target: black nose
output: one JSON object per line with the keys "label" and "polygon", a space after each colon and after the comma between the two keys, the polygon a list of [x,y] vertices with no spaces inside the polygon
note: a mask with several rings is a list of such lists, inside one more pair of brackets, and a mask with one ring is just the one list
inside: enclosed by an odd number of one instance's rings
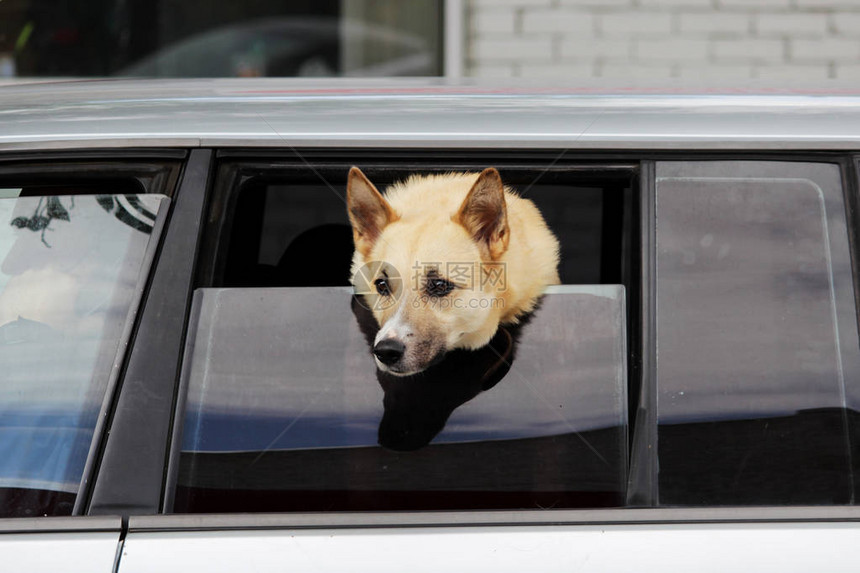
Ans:
{"label": "black nose", "polygon": [[373,348],[373,352],[382,363],[389,366],[392,365],[401,359],[405,351],[405,346],[400,342],[392,338],[388,338],[381,341]]}

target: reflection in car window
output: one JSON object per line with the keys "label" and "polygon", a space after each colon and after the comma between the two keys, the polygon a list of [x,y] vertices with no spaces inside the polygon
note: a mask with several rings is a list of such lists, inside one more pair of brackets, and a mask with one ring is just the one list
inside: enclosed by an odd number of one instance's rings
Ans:
{"label": "reflection in car window", "polygon": [[197,289],[182,378],[187,391],[173,512],[195,512],[526,508],[618,506],[624,503],[627,452],[626,411],[625,303],[623,286],[556,286],[543,300],[540,309],[520,329],[504,327],[484,351],[456,351],[418,377],[399,378],[378,373],[366,342],[375,327],[371,314],[354,300],[348,287],[301,288]]}
{"label": "reflection in car window", "polygon": [[0,506],[3,516],[70,515],[126,320],[135,294],[146,249],[164,198],[156,195],[124,196],[77,196],[0,198],[0,363],[4,372],[0,386]]}
{"label": "reflection in car window", "polygon": [[438,0],[414,0],[407,4],[396,2],[299,2],[195,3],[154,0],[139,4],[118,0],[107,0],[96,5],[85,0],[69,0],[60,7],[43,4],[37,0],[0,1],[0,77],[79,77],[108,76],[183,77],[390,76],[437,76],[442,74],[442,50],[443,3]]}
{"label": "reflection in car window", "polygon": [[850,503],[853,498],[851,423],[856,424],[860,362],[851,264],[839,166],[822,164],[718,162],[659,165],[657,188],[657,314],[660,502],[671,504],[795,504]]}

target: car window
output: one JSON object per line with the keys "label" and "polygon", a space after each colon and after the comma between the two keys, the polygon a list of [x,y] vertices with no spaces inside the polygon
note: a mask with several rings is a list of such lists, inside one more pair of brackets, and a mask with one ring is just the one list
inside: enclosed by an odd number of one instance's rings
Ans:
{"label": "car window", "polygon": [[[123,334],[142,277],[141,273],[159,213],[163,212],[167,198],[156,195],[58,195],[0,199],[0,361],[4,366],[0,390],[0,506],[3,516],[67,515],[71,514],[115,362],[120,353]],[[20,191],[8,188],[6,198]]]}
{"label": "car window", "polygon": [[624,289],[619,285],[557,286],[545,296],[538,311],[523,325],[503,328],[484,351],[452,353],[421,378],[403,379],[377,372],[365,337],[374,330],[373,318],[348,287],[199,289],[196,293],[182,380],[187,392],[173,512],[473,509],[618,506],[624,504],[627,460],[626,319]]}
{"label": "car window", "polygon": [[834,164],[714,162],[659,164],[657,172],[657,385],[659,464],[659,501],[664,504],[718,505],[755,504],[817,504],[850,503],[854,498],[852,478],[856,444],[850,428],[857,423],[860,363],[850,250],[840,167]]}
{"label": "car window", "polygon": [[[490,346],[474,353],[452,352],[411,385],[377,370],[370,347],[379,324],[349,286],[353,241],[344,199],[349,162],[337,166],[330,157],[316,167],[276,160],[230,160],[221,165],[210,209],[183,369],[169,485],[167,512],[204,512],[528,508],[543,507],[602,507],[623,505],[626,494],[627,434],[627,291],[635,280],[623,254],[631,250],[632,168],[607,169],[499,167],[504,181],[536,204],[562,245],[561,290],[546,295],[538,312],[518,326],[500,329]],[[478,165],[464,167],[462,157],[452,155],[451,164],[425,158],[380,165],[378,158],[361,167],[381,189],[414,174],[481,170]]]}

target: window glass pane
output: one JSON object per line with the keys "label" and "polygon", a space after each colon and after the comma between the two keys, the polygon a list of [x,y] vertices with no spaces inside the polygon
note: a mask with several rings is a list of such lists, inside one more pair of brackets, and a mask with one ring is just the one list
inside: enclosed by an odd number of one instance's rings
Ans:
{"label": "window glass pane", "polygon": [[718,162],[659,164],[657,182],[657,303],[659,498],[663,504],[778,504],[849,503],[852,497],[850,419],[858,415],[850,394],[856,395],[860,365],[851,264],[839,166],[825,164]]}
{"label": "window glass pane", "polygon": [[279,511],[575,507],[615,506],[623,504],[626,479],[626,378],[624,289],[616,285],[554,287],[527,325],[500,333],[484,351],[452,353],[420,378],[389,378],[377,372],[365,336],[374,330],[373,318],[351,297],[351,289],[342,287],[225,289],[196,290],[182,383],[188,387],[174,508],[176,512]]}
{"label": "window glass pane", "polygon": [[62,2],[31,0],[7,0],[0,2],[0,77],[40,77],[124,76],[141,77],[437,76],[442,74],[442,0],[413,0],[407,3],[390,0],[252,0],[240,3],[197,0],[69,0]]}
{"label": "window glass pane", "polygon": [[154,195],[116,196],[77,196],[27,197],[0,200],[0,362],[3,374],[0,384],[0,516],[70,515],[128,315],[141,274],[141,268],[157,215],[167,199]]}

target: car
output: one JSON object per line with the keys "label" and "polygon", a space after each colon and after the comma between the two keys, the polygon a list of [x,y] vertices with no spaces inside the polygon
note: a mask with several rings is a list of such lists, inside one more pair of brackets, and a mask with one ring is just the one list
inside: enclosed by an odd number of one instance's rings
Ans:
{"label": "car", "polygon": [[[178,78],[206,77],[372,76],[376,75],[409,76],[433,75],[434,71],[433,58],[422,38],[385,28],[357,22],[308,17],[253,20],[201,33],[166,47],[116,72],[114,76]],[[339,65],[340,44],[345,42],[369,46],[369,50],[385,54],[395,53],[397,57],[388,57],[364,67]]]}
{"label": "car", "polygon": [[[461,569],[479,570],[853,570],[858,524],[860,393],[856,258],[860,96],[856,91],[732,91],[518,86],[437,79],[373,80],[228,79],[67,81],[0,86],[0,265],[0,452],[0,548],[18,571],[342,570]],[[411,174],[498,169],[504,181],[537,205],[561,243],[560,286],[550,287],[535,313],[517,327],[504,328],[485,349],[452,357],[415,379],[393,380],[377,372],[367,343],[376,327],[365,301],[350,285],[351,235],[344,200],[346,176],[354,164],[381,188]],[[505,275],[462,266],[460,276],[505,282]],[[417,261],[397,278],[406,282],[432,261]]]}

